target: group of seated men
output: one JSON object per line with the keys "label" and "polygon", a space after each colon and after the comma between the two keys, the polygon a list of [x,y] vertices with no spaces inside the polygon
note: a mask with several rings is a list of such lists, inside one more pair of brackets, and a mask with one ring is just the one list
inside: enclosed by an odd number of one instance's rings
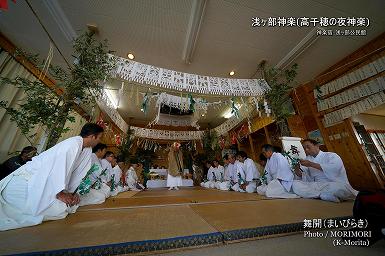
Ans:
{"label": "group of seated men", "polygon": [[89,123],[84,125],[79,136],[72,137],[63,141],[34,157],[0,180],[0,231],[36,225],[47,220],[53,220],[65,218],[70,213],[74,213],[79,206],[103,203],[109,197],[128,190],[141,190],[145,188],[138,181],[136,170],[139,164],[133,160],[130,168],[126,170],[124,161],[119,156],[116,160],[113,152],[107,150],[107,145],[100,143],[104,129],[96,124]]}
{"label": "group of seated men", "polygon": [[262,146],[262,156],[260,156],[261,164],[264,165],[264,169],[260,174],[256,165],[252,159],[248,158],[246,153],[242,151],[238,152],[236,155],[228,154],[224,156],[225,167],[220,166],[217,160],[207,166],[209,167],[206,181],[202,182],[201,186],[208,188],[214,188],[222,190],[229,190],[252,193],[256,192],[261,195],[274,198],[319,198],[326,201],[337,202],[352,199],[357,195],[357,191],[354,190],[349,183],[342,160],[336,153],[320,151],[318,142],[310,139],[307,139],[302,142],[306,155],[306,159],[300,160],[293,171],[290,165],[288,159],[273,146],[268,144]]}

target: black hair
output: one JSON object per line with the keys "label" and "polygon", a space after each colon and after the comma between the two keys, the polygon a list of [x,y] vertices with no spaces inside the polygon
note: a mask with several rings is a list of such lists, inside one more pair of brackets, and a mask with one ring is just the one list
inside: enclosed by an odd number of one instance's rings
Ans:
{"label": "black hair", "polygon": [[274,150],[274,146],[273,146],[270,144],[265,144],[260,148],[265,151],[269,151],[276,152]]}
{"label": "black hair", "polygon": [[266,163],[267,159],[264,155],[264,154],[261,153],[259,156],[259,160],[261,161],[265,161]]}
{"label": "black hair", "polygon": [[92,152],[95,153],[100,150],[102,150],[108,147],[107,146],[107,145],[102,143],[98,143],[94,148],[93,146]]}
{"label": "black hair", "polygon": [[227,154],[226,153],[223,157],[223,159],[228,160],[229,159],[229,155]]}
{"label": "black hair", "polygon": [[91,135],[97,135],[104,132],[104,129],[100,126],[94,123],[88,123],[84,125],[81,130],[80,135],[83,138],[87,137]]}
{"label": "black hair", "polygon": [[321,144],[317,141],[312,139],[304,139],[302,142],[302,143],[307,142],[308,142],[314,145],[318,145]]}
{"label": "black hair", "polygon": [[24,147],[21,152],[20,154],[22,155],[23,154],[28,154],[34,151],[37,151],[36,147],[30,146],[26,146],[28,147]]}
{"label": "black hair", "polygon": [[247,158],[248,157],[246,152],[242,151],[240,151],[235,155],[242,157],[243,158]]}
{"label": "black hair", "polygon": [[107,151],[104,156],[104,158],[108,157],[112,155],[113,155],[115,154],[111,151]]}

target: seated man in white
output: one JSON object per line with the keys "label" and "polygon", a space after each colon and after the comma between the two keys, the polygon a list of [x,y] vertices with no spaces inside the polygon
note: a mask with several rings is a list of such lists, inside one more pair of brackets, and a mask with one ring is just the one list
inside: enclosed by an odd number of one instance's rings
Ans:
{"label": "seated man in white", "polygon": [[[246,192],[243,190],[244,186],[243,186],[246,182],[245,177],[246,179],[245,165],[237,159],[234,163],[234,171],[233,178],[234,182],[231,184],[233,184],[231,188],[233,191],[242,192]],[[234,158],[236,159],[235,156]]]}
{"label": "seated man in white", "polygon": [[266,144],[262,146],[262,152],[267,159],[267,162],[265,168],[264,173],[261,178],[263,184],[257,187],[258,194],[263,195],[274,198],[299,198],[296,194],[292,193],[292,187],[294,176],[289,164],[288,160],[280,153],[274,152],[274,148],[271,144]]}
{"label": "seated man in white", "polygon": [[215,188],[216,179],[216,175],[215,172],[216,172],[215,168],[211,162],[207,161],[206,164],[206,168],[208,168],[207,176],[207,180],[206,182],[202,182],[201,185],[202,186],[206,188]]}
{"label": "seated man in white", "polygon": [[214,187],[217,189],[219,189],[219,185],[224,181],[224,167],[221,165],[220,164],[218,160],[213,160],[212,164],[214,168],[214,172],[216,180],[214,184]]}
{"label": "seated man in white", "polygon": [[129,190],[136,191],[140,191],[145,189],[145,187],[143,185],[139,183],[138,178],[136,171],[138,169],[139,165],[138,166],[138,161],[132,159],[130,168],[127,170],[126,177],[126,183],[129,189]]}
{"label": "seated man in white", "polygon": [[223,180],[219,183],[218,184],[217,189],[226,191],[230,189],[231,178],[231,174],[233,171],[234,167],[232,163],[231,163],[229,159],[232,155],[228,154],[225,154],[223,158],[225,164],[224,167],[224,171]]}
{"label": "seated man in white", "polygon": [[102,170],[106,169],[106,175],[105,175],[101,177],[104,184],[105,183],[107,185],[110,190],[109,191],[108,198],[111,194],[112,191],[111,188],[112,179],[111,181],[112,172],[113,172],[111,163],[112,161],[115,157],[113,152],[111,151],[107,151],[103,159],[101,159]]}
{"label": "seated man in white", "polygon": [[80,200],[79,195],[75,192],[83,178],[91,167],[91,148],[99,142],[103,133],[103,128],[95,124],[85,124],[82,129],[79,136],[72,137],[65,140],[36,156],[30,161],[16,170],[0,181],[0,230],[7,230],[40,224],[43,221],[61,219],[66,217],[71,210],[69,208],[78,204]]}
{"label": "seated man in white", "polygon": [[96,204],[100,204],[104,202],[107,196],[108,190],[102,182],[101,177],[103,170],[100,159],[105,155],[107,147],[106,144],[99,143],[92,149],[91,162],[91,170],[88,174],[83,180],[82,182],[87,182],[88,178],[90,183],[90,188],[84,192],[80,190],[80,201],[79,206],[89,205]]}
{"label": "seated man in white", "polygon": [[257,184],[257,180],[259,183],[259,179],[260,175],[255,164],[253,160],[247,157],[247,154],[243,151],[239,151],[237,154],[237,160],[244,164],[244,169],[243,167],[244,174],[242,174],[242,178],[243,176],[245,180],[245,183],[240,186],[240,192],[245,192],[252,193],[256,191]]}
{"label": "seated man in white", "polygon": [[306,155],[307,155],[305,160],[300,160],[301,167],[296,170],[296,175],[303,179],[301,181],[297,180],[293,182],[293,191],[298,195],[305,198],[319,198],[326,201],[339,202],[345,200],[354,199],[358,192],[352,188],[349,183],[345,169],[341,158],[336,153],[330,152],[324,152],[319,149],[319,145],[317,141],[311,139],[307,139],[302,142]]}
{"label": "seated man in white", "polygon": [[127,187],[125,190],[122,180],[122,175],[123,171],[121,171],[125,168],[125,164],[123,158],[124,157],[119,156],[113,160],[113,168],[111,177],[111,181],[113,177],[115,190],[111,193],[112,195],[113,196],[128,189]]}

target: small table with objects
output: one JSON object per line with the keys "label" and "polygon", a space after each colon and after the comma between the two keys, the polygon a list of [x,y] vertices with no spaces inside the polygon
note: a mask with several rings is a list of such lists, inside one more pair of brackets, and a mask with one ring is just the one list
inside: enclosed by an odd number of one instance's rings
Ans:
{"label": "small table with objects", "polygon": [[[150,177],[146,184],[147,188],[160,188],[167,187],[167,178],[168,170],[166,169],[150,169],[149,175]],[[182,186],[193,186],[193,181],[192,179],[188,179],[182,178]],[[189,174],[189,169],[184,169],[184,175],[185,175]]]}

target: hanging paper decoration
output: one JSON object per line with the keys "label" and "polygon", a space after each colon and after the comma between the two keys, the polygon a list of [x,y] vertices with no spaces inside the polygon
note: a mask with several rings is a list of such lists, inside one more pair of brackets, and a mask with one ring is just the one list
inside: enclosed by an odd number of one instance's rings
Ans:
{"label": "hanging paper decoration", "polygon": [[189,92],[197,94],[207,94],[229,96],[261,96],[271,89],[264,79],[235,79],[205,76],[180,72],[161,68],[118,57],[116,57],[117,61],[116,76],[129,81],[133,81],[148,86],[168,89],[180,92]]}
{"label": "hanging paper decoration", "polygon": [[195,112],[195,103],[196,103],[191,94],[189,92],[188,97],[190,101],[189,106],[189,110],[193,112]]}
{"label": "hanging paper decoration", "polygon": [[233,96],[231,99],[231,114],[235,116],[237,118],[239,118],[239,110],[236,106],[235,103],[235,99]]}
{"label": "hanging paper decoration", "polygon": [[143,101],[141,107],[141,111],[145,113],[146,115],[148,110],[148,106],[149,98],[148,94],[147,92],[144,96]]}

